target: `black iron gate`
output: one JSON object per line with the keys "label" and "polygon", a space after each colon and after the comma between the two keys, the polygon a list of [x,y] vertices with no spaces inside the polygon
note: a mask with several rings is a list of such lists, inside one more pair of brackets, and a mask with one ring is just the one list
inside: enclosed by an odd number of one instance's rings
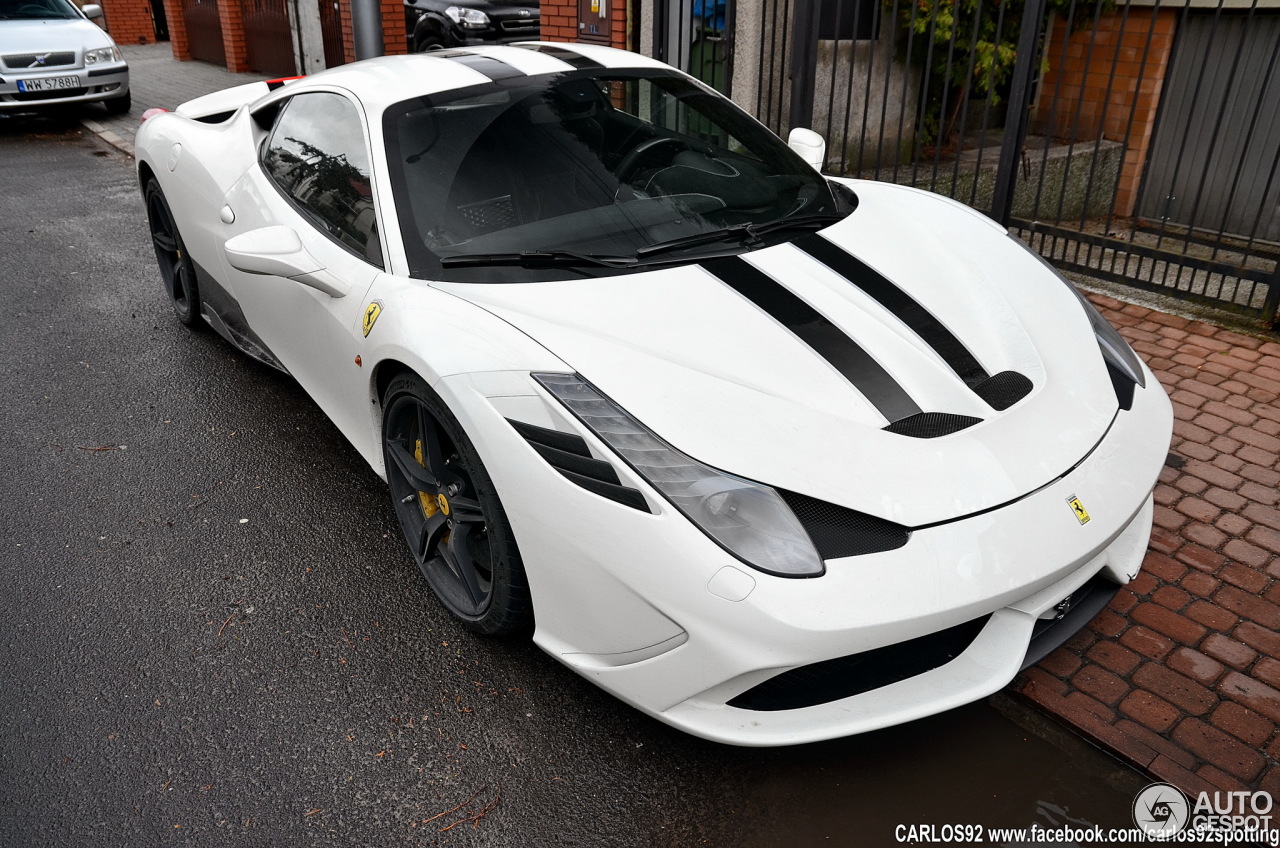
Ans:
{"label": "black iron gate", "polygon": [[297,71],[287,5],[286,0],[239,0],[242,4],[248,66],[250,70],[283,77],[296,75]]}
{"label": "black iron gate", "polygon": [[731,94],[734,0],[673,0],[657,5],[654,23],[654,40],[656,57],[685,71],[725,94]]}
{"label": "black iron gate", "polygon": [[914,185],[959,199],[999,220],[1060,268],[1225,308],[1271,325],[1280,302],[1280,8],[1230,12],[1220,0],[1217,8],[1191,10],[1188,0],[1005,0],[980,4],[951,0],[737,0],[739,15],[757,15],[764,25],[757,45],[739,41],[734,62],[756,68],[754,92],[736,92],[763,122],[782,134],[793,126],[811,126],[828,140],[826,172]]}
{"label": "black iron gate", "polygon": [[186,27],[189,48],[193,58],[225,66],[226,59],[217,0],[182,0],[181,6]]}

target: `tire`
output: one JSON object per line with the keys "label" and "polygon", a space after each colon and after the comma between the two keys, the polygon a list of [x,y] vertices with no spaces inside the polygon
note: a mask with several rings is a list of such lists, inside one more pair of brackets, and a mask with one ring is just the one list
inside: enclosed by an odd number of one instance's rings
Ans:
{"label": "tire", "polygon": [[531,630],[533,613],[525,572],[512,531],[490,477],[465,432],[441,400],[418,375],[407,372],[394,377],[383,396],[383,447],[388,483],[399,523],[422,575],[438,599],[468,630],[494,637]]}
{"label": "tire", "polygon": [[194,265],[187,254],[170,208],[158,182],[153,178],[148,181],[144,193],[150,231],[162,279],[177,318],[181,323],[189,327],[197,327],[200,321],[200,298]]}
{"label": "tire", "polygon": [[444,38],[438,33],[432,30],[428,29],[422,32],[415,37],[415,52],[420,53],[438,51],[446,48],[446,44]]}
{"label": "tire", "polygon": [[115,115],[121,115],[127,113],[131,109],[132,101],[130,92],[126,92],[124,96],[101,101],[108,114]]}

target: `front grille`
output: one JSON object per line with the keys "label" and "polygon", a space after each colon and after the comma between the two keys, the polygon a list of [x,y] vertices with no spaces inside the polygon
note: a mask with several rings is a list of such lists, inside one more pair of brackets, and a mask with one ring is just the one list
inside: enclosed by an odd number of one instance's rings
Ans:
{"label": "front grille", "polygon": [[603,497],[644,512],[650,512],[647,501],[638,490],[622,485],[614,468],[607,462],[593,457],[584,439],[579,436],[514,420],[507,419],[509,424],[554,468],[565,477],[579,486]]}
{"label": "front grille", "polygon": [[540,21],[538,17],[532,17],[528,19],[521,19],[505,20],[500,23],[501,28],[506,31],[531,31],[539,29]]}
{"label": "front grille", "polygon": [[981,422],[981,418],[951,413],[922,412],[891,423],[882,429],[886,431],[910,437],[927,439],[940,437],[960,431]]}
{"label": "front grille", "polygon": [[799,667],[782,673],[729,700],[729,706],[756,711],[777,711],[806,708],[869,692],[933,670],[953,660],[968,648],[985,626],[990,616],[983,617],[915,639],[859,653]]}
{"label": "front grille", "polygon": [[[13,54],[2,56],[3,62],[7,68],[14,70],[23,70],[30,69],[34,66],[38,68],[51,68],[73,66],[76,62],[76,55],[74,51],[63,51],[45,54],[30,53],[26,54]],[[43,56],[43,63],[36,64],[38,59]]]}
{"label": "front grille", "polygon": [[775,489],[791,509],[809,536],[821,558],[825,560],[894,550],[905,545],[910,537],[910,529],[893,522],[783,489]]}
{"label": "front grille", "polygon": [[84,96],[89,90],[85,88],[75,88],[73,89],[59,89],[55,91],[29,92],[13,92],[11,96],[17,101],[40,101]]}

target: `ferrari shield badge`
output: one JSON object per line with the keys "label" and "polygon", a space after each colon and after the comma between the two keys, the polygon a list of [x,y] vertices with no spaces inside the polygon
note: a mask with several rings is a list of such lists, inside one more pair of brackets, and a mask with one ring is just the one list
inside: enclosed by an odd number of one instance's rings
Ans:
{"label": "ferrari shield badge", "polygon": [[367,306],[363,316],[362,327],[364,336],[368,337],[382,310],[382,305],[380,301],[373,301]]}
{"label": "ferrari shield badge", "polygon": [[1082,525],[1090,521],[1090,516],[1082,502],[1075,494],[1066,499],[1068,504],[1074,513],[1078,521]]}

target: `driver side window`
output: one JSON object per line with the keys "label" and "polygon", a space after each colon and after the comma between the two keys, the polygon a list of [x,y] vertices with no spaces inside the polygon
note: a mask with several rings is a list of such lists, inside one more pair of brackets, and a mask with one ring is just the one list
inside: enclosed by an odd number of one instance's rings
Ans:
{"label": "driver side window", "polygon": [[338,94],[321,92],[296,95],[286,103],[263,150],[262,168],[283,194],[322,231],[349,250],[372,264],[383,267],[372,193],[369,160],[359,113],[354,104]]}

